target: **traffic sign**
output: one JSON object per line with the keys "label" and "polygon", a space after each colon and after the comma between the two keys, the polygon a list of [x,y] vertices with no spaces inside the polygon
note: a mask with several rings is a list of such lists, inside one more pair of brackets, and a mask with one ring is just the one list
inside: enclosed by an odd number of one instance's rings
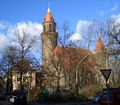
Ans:
{"label": "traffic sign", "polygon": [[107,82],[109,78],[111,71],[111,69],[102,69],[101,72],[103,75],[106,81]]}

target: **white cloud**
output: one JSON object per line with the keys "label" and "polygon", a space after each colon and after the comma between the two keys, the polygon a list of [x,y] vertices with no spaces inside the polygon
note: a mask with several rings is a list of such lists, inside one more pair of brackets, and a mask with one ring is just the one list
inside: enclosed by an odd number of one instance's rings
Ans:
{"label": "white cloud", "polygon": [[6,32],[4,31],[8,30],[9,27],[10,29],[11,25],[11,24],[5,21],[0,21],[0,33],[2,31]]}
{"label": "white cloud", "polygon": [[27,22],[29,23],[23,22],[18,22],[20,23],[16,23],[18,24],[14,26],[11,30],[11,34],[14,34],[16,30],[20,33],[21,36],[23,36],[23,32],[24,32],[29,35],[33,37],[34,36],[40,36],[41,33],[43,29],[42,25],[36,22]]}
{"label": "white cloud", "polygon": [[115,20],[114,21],[117,23],[120,23],[120,14],[116,15],[112,15],[111,18]]}
{"label": "white cloud", "polygon": [[7,43],[7,37],[2,33],[0,33],[0,49],[6,45]]}
{"label": "white cloud", "polygon": [[3,22],[0,22],[0,30],[6,29],[4,28],[6,27],[5,24]]}
{"label": "white cloud", "polygon": [[81,34],[83,34],[81,33],[88,30],[88,28],[92,22],[91,21],[83,20],[79,20],[77,24],[77,26],[76,31]]}
{"label": "white cloud", "polygon": [[116,4],[109,10],[112,11],[116,11],[118,9],[118,5]]}
{"label": "white cloud", "polygon": [[82,36],[83,32],[86,32],[91,24],[92,24],[92,21],[83,20],[79,20],[77,24],[76,31],[73,35],[70,36],[72,37],[68,38],[72,41],[78,41],[82,39]]}
{"label": "white cloud", "polygon": [[[120,33],[119,32],[120,28],[119,23],[120,25],[120,14],[116,15],[112,15],[111,18],[113,21],[114,19],[114,24],[110,25],[112,26],[116,25],[117,27],[116,28],[116,32]],[[113,33],[114,35],[114,32]]]}
{"label": "white cloud", "polygon": [[15,37],[14,33],[16,30],[21,34],[19,35],[23,36],[23,31],[28,34],[31,38],[35,37],[39,37],[40,39],[40,35],[43,29],[42,24],[40,24],[36,22],[20,22],[14,25],[10,24],[9,25],[7,24],[2,23],[4,22],[0,22],[0,48],[2,48],[6,45],[10,43],[10,39],[14,39]]}
{"label": "white cloud", "polygon": [[73,41],[80,41],[81,39],[81,35],[78,33],[73,33],[75,34],[71,35],[70,40]]}

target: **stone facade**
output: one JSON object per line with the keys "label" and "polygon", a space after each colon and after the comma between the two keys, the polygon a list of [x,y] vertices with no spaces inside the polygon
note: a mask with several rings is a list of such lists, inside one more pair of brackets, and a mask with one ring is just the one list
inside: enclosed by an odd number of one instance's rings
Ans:
{"label": "stone facade", "polygon": [[[26,90],[28,89],[26,88],[32,88],[36,87],[36,72],[35,71],[31,72],[27,71],[29,72],[24,73],[22,77],[23,85]],[[12,73],[13,89],[13,92],[15,90],[19,90],[20,88],[20,74],[17,70],[13,70]]]}

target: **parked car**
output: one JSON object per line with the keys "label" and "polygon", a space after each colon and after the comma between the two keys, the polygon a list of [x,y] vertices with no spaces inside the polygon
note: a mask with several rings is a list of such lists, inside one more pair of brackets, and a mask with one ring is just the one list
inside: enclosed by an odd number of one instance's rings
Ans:
{"label": "parked car", "polygon": [[16,94],[14,95],[15,94],[9,96],[9,101],[15,105],[27,105],[27,99],[25,94]]}
{"label": "parked car", "polygon": [[108,105],[108,101],[109,103],[109,105],[120,105],[120,89],[116,88],[112,88],[114,89],[110,89],[109,93],[108,91],[108,94],[106,90],[101,96],[100,101],[100,105]]}

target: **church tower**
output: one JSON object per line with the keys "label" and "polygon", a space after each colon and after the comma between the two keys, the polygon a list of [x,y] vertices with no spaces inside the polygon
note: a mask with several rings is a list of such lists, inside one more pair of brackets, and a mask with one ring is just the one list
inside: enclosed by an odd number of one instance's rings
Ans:
{"label": "church tower", "polygon": [[57,35],[56,28],[56,24],[53,17],[51,12],[49,8],[48,9],[44,19],[43,26],[43,31],[41,35],[42,41],[42,65],[45,66],[48,61],[51,54],[52,54],[53,50],[57,45]]}

